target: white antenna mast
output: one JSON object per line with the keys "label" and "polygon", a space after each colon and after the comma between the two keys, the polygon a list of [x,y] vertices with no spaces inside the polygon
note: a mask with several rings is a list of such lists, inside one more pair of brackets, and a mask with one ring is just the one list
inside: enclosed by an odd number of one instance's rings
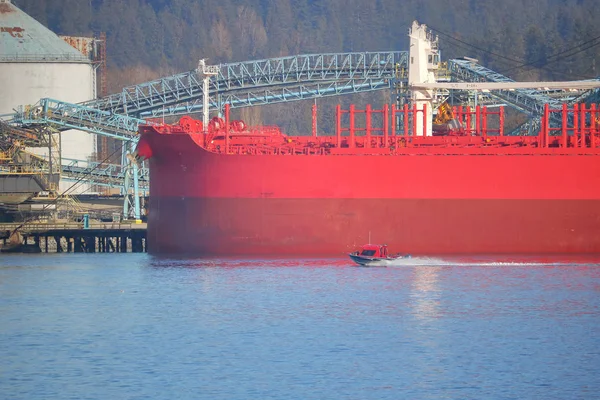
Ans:
{"label": "white antenna mast", "polygon": [[206,59],[201,59],[198,66],[197,73],[202,76],[203,80],[203,130],[206,131],[208,127],[209,119],[209,94],[210,78],[219,74],[219,66],[217,65],[211,66],[206,64]]}

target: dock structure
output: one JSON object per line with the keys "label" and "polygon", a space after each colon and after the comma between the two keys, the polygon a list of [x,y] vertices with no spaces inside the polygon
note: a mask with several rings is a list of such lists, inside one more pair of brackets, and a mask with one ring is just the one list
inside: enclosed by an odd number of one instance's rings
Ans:
{"label": "dock structure", "polygon": [[147,223],[123,222],[105,223],[84,221],[84,223],[6,223],[0,224],[0,252],[31,253],[53,253],[123,253],[132,252],[136,253],[147,252],[146,231]]}

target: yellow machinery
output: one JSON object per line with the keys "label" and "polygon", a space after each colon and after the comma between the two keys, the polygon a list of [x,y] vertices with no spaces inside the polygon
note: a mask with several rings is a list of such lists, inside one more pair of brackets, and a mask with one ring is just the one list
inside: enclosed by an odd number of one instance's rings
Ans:
{"label": "yellow machinery", "polygon": [[452,109],[448,103],[444,101],[438,108],[437,114],[433,122],[435,124],[440,125],[444,125],[448,123],[454,119],[454,115],[453,114]]}

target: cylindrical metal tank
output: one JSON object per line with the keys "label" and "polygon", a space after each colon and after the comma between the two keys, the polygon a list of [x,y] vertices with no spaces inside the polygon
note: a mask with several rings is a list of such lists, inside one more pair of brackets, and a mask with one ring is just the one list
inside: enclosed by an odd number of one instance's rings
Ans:
{"label": "cylindrical metal tank", "polygon": [[[90,59],[81,53],[44,26],[18,8],[8,0],[0,0],[0,87],[3,94],[0,98],[0,115],[11,113],[19,106],[36,104],[41,98],[49,98],[74,103],[93,99],[95,95],[95,70]],[[92,157],[95,150],[95,135],[72,130],[63,132],[61,143],[61,157],[87,161]],[[60,190],[64,191],[73,184],[69,182],[61,182]],[[86,185],[75,192],[90,190]]]}

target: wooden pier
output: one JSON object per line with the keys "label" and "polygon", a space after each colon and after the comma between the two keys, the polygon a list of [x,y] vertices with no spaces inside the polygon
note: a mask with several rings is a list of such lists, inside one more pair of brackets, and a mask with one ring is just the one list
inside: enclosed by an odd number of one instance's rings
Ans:
{"label": "wooden pier", "polygon": [[[106,253],[147,252],[146,234],[147,223],[128,222],[98,223],[85,221],[87,223],[28,223],[24,224],[16,223],[0,223],[0,252],[30,253],[54,253]],[[14,236],[10,241],[11,234],[16,229],[20,236],[15,244]]]}

